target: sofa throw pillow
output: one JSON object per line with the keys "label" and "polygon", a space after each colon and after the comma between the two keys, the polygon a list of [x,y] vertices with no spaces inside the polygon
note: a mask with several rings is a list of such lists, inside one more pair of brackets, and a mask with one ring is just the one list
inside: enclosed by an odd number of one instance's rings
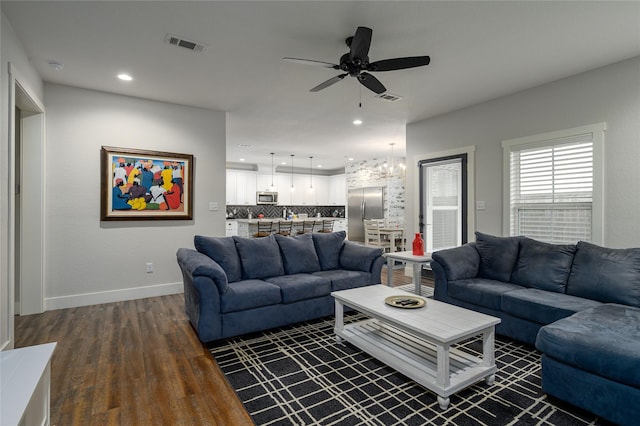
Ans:
{"label": "sofa throw pillow", "polygon": [[197,251],[206,255],[220,265],[226,274],[228,282],[235,282],[242,279],[242,273],[240,259],[235,243],[232,237],[208,237],[197,235],[194,238],[194,245]]}
{"label": "sofa throw pillow", "polygon": [[602,247],[586,242],[580,241],[577,245],[572,267],[567,286],[567,294],[596,300],[607,303],[617,303],[640,307],[640,248],[616,249]]}
{"label": "sofa throw pillow", "polygon": [[332,270],[340,268],[340,253],[346,237],[346,231],[337,231],[339,232],[325,233],[313,233],[312,238],[321,267],[322,270]]}
{"label": "sofa throw pillow", "polygon": [[505,282],[509,282],[518,255],[519,237],[500,237],[476,232],[476,247],[480,255],[480,262],[478,276],[481,278],[491,279]]}
{"label": "sofa throw pillow", "polygon": [[342,251],[340,255],[340,265],[345,269],[357,271],[370,272],[372,264],[376,259],[382,255],[382,248],[365,247],[348,241],[344,243]]}
{"label": "sofa throw pillow", "polygon": [[279,247],[273,234],[268,237],[252,238],[233,237],[241,260],[242,274],[242,279],[259,279],[283,275],[284,270]]}
{"label": "sofa throw pillow", "polygon": [[312,238],[312,234],[307,234],[291,237],[279,235],[275,234],[276,240],[280,248],[285,272],[289,275],[301,273],[309,273],[316,272],[321,270],[320,264]]}
{"label": "sofa throw pillow", "polygon": [[511,276],[511,282],[522,286],[555,292],[565,293],[566,284],[570,273],[574,255],[576,249],[575,245],[558,245],[545,243],[525,237],[520,240],[518,258],[513,272]]}

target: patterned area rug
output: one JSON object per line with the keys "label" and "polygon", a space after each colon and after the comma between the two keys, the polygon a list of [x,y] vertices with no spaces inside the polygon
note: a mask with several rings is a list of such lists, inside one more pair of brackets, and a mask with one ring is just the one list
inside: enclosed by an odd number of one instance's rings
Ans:
{"label": "patterned area rug", "polygon": [[[334,317],[317,320],[221,341],[210,347],[211,352],[257,425],[535,425],[561,425],[604,424],[592,415],[547,397],[541,390],[540,377],[540,354],[532,347],[500,337],[496,338],[496,362],[498,369],[494,385],[489,386],[483,381],[451,396],[451,404],[445,412],[440,409],[434,394],[406,377],[347,343],[337,344],[333,335]],[[481,341],[471,340],[458,346],[477,354],[481,354]],[[346,316],[345,323],[364,318],[361,314],[353,313]]]}

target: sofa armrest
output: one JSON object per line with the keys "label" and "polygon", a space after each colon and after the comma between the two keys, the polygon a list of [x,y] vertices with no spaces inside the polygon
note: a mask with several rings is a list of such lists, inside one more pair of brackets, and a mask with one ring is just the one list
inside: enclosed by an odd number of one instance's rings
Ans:
{"label": "sofa armrest", "polygon": [[182,272],[190,277],[192,282],[195,277],[206,277],[211,279],[215,284],[218,290],[219,294],[224,294],[228,288],[228,282],[227,275],[219,264],[206,255],[192,249],[180,248],[177,252],[177,260]]}
{"label": "sofa armrest", "polygon": [[477,277],[480,264],[480,256],[476,248],[475,243],[470,243],[462,246],[444,250],[437,251],[432,254],[432,260],[438,263],[442,268],[447,280],[452,281]]}
{"label": "sofa armrest", "polygon": [[449,302],[448,289],[448,282],[451,281],[476,277],[478,273],[480,262],[480,257],[474,243],[470,243],[462,246],[450,249],[438,251],[432,254],[432,260],[430,264],[434,277],[435,286],[434,291],[434,299],[445,302]]}
{"label": "sofa armrest", "polygon": [[366,247],[349,241],[345,241],[340,254],[340,264],[344,269],[361,271],[373,273],[372,277],[379,280],[380,271],[384,262],[382,255],[382,250],[378,248]]}

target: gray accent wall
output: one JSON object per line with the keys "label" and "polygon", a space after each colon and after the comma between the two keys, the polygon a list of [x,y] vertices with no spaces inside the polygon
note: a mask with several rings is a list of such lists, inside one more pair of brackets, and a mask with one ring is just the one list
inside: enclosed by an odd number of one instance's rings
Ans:
{"label": "gray accent wall", "polygon": [[501,141],[603,122],[607,125],[604,146],[605,155],[604,188],[604,245],[611,247],[640,247],[640,141],[640,56],[631,59],[583,73],[480,104],[407,125],[407,182],[406,217],[408,230],[417,228],[417,207],[418,193],[415,164],[422,155],[475,145],[475,199],[485,201],[487,209],[476,211],[476,230],[497,235],[502,234],[502,212],[503,195],[502,191],[503,173]]}

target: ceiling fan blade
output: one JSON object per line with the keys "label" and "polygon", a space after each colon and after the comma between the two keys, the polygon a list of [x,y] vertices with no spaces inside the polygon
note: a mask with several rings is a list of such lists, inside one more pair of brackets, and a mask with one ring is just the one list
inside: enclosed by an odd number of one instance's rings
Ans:
{"label": "ceiling fan blade", "polygon": [[358,79],[361,84],[377,94],[385,93],[386,89],[385,86],[376,78],[372,75],[366,72],[363,72],[358,75]]}
{"label": "ceiling fan blade", "polygon": [[286,57],[284,57],[283,60],[289,62],[301,64],[305,65],[318,66],[327,68],[340,69],[339,65],[334,64],[326,62],[305,59]]}
{"label": "ceiling fan blade", "polygon": [[316,86],[309,91],[313,92],[317,92],[336,83],[341,80],[349,74],[346,73],[344,74],[338,75]]}
{"label": "ceiling fan blade", "polygon": [[383,60],[373,62],[369,64],[368,70],[373,72],[384,71],[388,71],[404,69],[428,65],[430,62],[430,56],[417,56],[415,57],[407,57]]}
{"label": "ceiling fan blade", "polygon": [[362,61],[367,59],[372,37],[372,29],[365,27],[358,27],[356,32],[351,42],[350,49],[350,54],[351,60],[358,59]]}

